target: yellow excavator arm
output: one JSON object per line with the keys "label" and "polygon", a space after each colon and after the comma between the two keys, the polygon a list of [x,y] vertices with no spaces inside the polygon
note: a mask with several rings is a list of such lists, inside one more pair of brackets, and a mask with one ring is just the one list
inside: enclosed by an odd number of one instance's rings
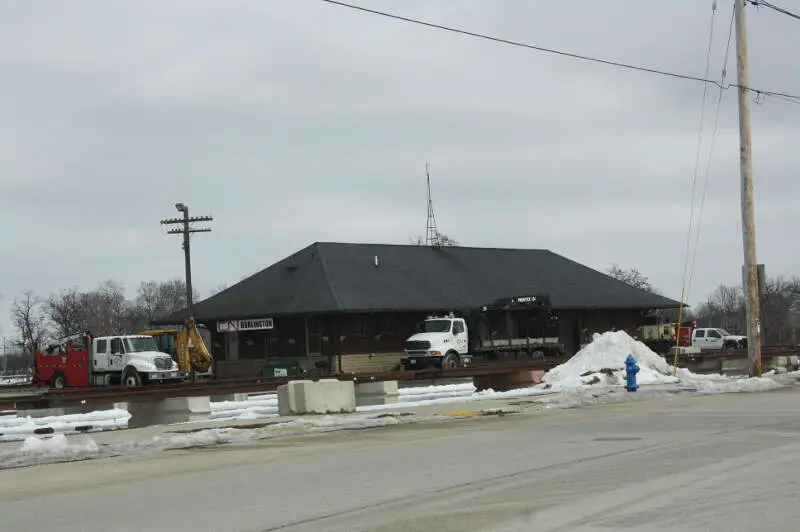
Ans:
{"label": "yellow excavator arm", "polygon": [[194,317],[190,316],[186,320],[183,328],[178,335],[176,341],[176,349],[179,365],[181,370],[188,373],[193,370],[198,373],[203,373],[209,370],[213,362],[213,358],[204,343],[202,338],[197,329]]}

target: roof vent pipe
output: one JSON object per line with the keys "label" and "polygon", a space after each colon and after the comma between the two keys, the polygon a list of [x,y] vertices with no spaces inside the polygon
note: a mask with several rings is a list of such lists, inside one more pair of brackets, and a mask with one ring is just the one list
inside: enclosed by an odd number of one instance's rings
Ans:
{"label": "roof vent pipe", "polygon": [[374,257],[374,266],[377,267],[379,266],[379,258],[376,254]]}

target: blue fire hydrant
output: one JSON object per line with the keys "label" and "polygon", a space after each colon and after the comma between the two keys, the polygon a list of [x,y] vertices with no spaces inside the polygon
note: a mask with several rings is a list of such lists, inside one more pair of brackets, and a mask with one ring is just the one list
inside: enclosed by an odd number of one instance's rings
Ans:
{"label": "blue fire hydrant", "polygon": [[626,390],[629,392],[636,392],[639,387],[637,383],[637,378],[636,376],[640,369],[633,355],[628,355],[625,362],[626,368]]}

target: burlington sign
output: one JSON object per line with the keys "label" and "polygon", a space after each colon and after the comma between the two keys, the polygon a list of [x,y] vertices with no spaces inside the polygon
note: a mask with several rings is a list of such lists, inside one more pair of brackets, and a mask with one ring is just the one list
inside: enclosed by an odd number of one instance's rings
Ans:
{"label": "burlington sign", "polygon": [[256,330],[273,329],[274,325],[273,318],[262,318],[258,319],[228,320],[217,322],[217,332],[226,332],[245,331]]}

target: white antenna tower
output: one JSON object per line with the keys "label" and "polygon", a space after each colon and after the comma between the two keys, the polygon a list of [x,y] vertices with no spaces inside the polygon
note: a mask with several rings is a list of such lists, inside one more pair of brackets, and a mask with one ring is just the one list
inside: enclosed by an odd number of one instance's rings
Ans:
{"label": "white antenna tower", "polygon": [[427,199],[428,207],[426,231],[426,239],[425,244],[429,246],[440,246],[440,241],[439,234],[436,223],[431,195],[430,181],[430,177],[428,164],[426,161],[427,192]]}

